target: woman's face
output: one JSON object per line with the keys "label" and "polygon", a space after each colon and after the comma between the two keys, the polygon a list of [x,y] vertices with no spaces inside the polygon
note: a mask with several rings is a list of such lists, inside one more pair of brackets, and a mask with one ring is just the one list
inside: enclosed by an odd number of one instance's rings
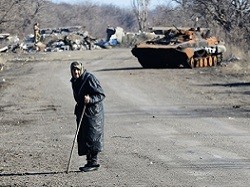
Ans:
{"label": "woman's face", "polygon": [[79,78],[80,76],[81,71],[79,69],[75,68],[72,69],[72,74],[74,78]]}

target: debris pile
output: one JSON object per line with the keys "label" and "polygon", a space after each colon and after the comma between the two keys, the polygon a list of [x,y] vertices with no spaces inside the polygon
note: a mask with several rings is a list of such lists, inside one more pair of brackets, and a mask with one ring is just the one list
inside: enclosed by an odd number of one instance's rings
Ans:
{"label": "debris pile", "polygon": [[99,40],[95,37],[91,36],[88,31],[84,30],[79,26],[71,26],[73,27],[51,28],[40,29],[41,38],[39,42],[34,43],[34,34],[31,34],[25,37],[23,41],[20,41],[18,37],[11,37],[9,33],[4,34],[0,34],[0,52],[13,52],[15,53],[19,51],[33,52],[34,51],[57,52],[67,50],[91,50],[95,49],[108,48],[108,46],[115,46],[121,43],[124,33],[122,28],[117,27],[114,32],[107,40],[105,39]]}
{"label": "debris pile", "polygon": [[19,53],[24,52],[34,52],[38,51],[51,52],[58,52],[68,50],[84,50],[105,49],[109,49],[117,46],[130,47],[134,46],[138,42],[148,39],[155,38],[156,35],[152,36],[152,33],[125,33],[122,27],[113,27],[109,26],[106,30],[107,35],[105,39],[98,39],[90,35],[88,31],[83,30],[81,26],[72,26],[70,27],[52,28],[48,28],[40,29],[39,42],[35,41],[35,37],[33,33],[25,37],[22,41],[16,36],[12,36],[7,33],[0,34],[0,53],[7,52]]}
{"label": "debris pile", "polygon": [[102,47],[103,48],[108,48],[106,49],[112,48],[112,47],[122,43],[123,38],[125,35],[124,30],[123,32],[123,28],[119,27],[113,28],[115,27],[108,26],[107,30],[106,31],[107,35],[106,40],[100,40],[102,41],[98,42],[98,45]]}
{"label": "debris pile", "polygon": [[10,36],[10,34],[8,33],[4,33],[0,34],[0,53],[2,52],[13,51],[16,49],[19,44],[19,38],[16,36]]}

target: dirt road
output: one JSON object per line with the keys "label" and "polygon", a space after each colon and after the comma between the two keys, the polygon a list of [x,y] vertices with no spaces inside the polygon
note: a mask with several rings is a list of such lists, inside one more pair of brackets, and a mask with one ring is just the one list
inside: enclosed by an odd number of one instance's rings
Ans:
{"label": "dirt road", "polygon": [[[250,181],[250,90],[250,77],[249,68],[245,69],[239,65],[233,64],[223,67],[192,69],[142,69],[136,58],[132,56],[129,49],[111,49],[106,50],[54,53],[40,53],[11,57],[4,70],[0,74],[0,143],[1,159],[0,174],[1,186],[132,186],[250,186]],[[74,60],[81,60],[87,69],[96,75],[101,82],[106,94],[105,105],[105,149],[100,156],[101,167],[99,171],[84,173],[78,171],[78,167],[85,164],[85,157],[78,157],[75,147],[69,175],[65,173],[74,136],[76,125],[73,113],[74,103],[71,91],[69,65]]]}

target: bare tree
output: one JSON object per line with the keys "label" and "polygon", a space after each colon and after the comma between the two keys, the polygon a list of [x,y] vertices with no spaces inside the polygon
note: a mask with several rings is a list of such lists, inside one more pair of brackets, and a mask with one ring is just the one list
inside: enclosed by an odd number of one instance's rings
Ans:
{"label": "bare tree", "polygon": [[245,43],[249,43],[250,39],[250,5],[249,0],[205,0],[207,1],[201,0],[172,0],[177,3],[181,6],[187,11],[192,12],[198,17],[209,25],[215,25],[219,26],[224,30],[226,34],[228,39],[232,42],[238,43],[238,41]]}
{"label": "bare tree", "polygon": [[34,23],[32,23],[35,19],[39,19],[39,14],[41,10],[46,2],[46,0],[1,0],[0,3],[0,31],[11,31],[15,33],[16,34],[22,34],[26,32],[27,27],[28,27]]}
{"label": "bare tree", "polygon": [[189,19],[192,18],[192,13],[191,15],[190,11],[186,11],[180,6],[174,6],[169,2],[165,4],[167,5],[162,5],[158,6],[153,10],[149,12],[150,14],[149,19],[151,22],[153,26],[172,26],[174,25],[178,27],[192,27],[193,25],[193,20]]}
{"label": "bare tree", "polygon": [[132,4],[133,10],[136,16],[138,22],[139,30],[142,31],[142,32],[147,30],[148,13],[149,10],[148,9],[150,2],[150,0],[132,0]]}

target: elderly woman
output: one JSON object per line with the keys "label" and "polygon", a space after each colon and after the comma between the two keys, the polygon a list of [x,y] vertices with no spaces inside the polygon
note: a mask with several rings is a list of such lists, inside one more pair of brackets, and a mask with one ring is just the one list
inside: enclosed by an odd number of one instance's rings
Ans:
{"label": "elderly woman", "polygon": [[[100,165],[98,162],[98,153],[103,150],[104,134],[104,113],[103,102],[105,95],[100,83],[94,75],[84,69],[82,63],[78,62],[72,62],[70,67],[72,76],[71,80],[74,98],[76,102],[74,114],[76,115],[77,126],[81,126],[77,137],[78,147],[78,155],[81,156],[86,155],[87,162],[84,166],[79,168],[82,171],[88,171],[97,170]],[[84,113],[81,125],[79,125],[80,120],[82,113]],[[84,106],[86,107],[85,112],[83,112]]]}

